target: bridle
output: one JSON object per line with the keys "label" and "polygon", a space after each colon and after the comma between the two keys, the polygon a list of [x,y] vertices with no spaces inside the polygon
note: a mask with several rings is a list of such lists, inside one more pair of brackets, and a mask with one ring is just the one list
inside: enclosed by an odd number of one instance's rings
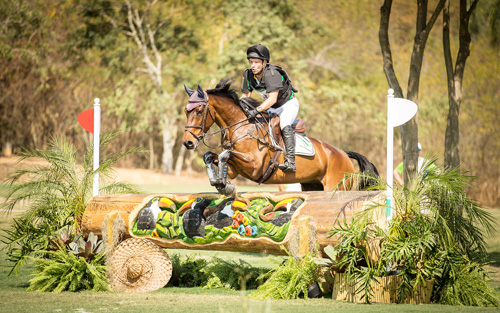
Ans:
{"label": "bridle", "polygon": [[[224,138],[226,133],[225,131],[233,127],[249,120],[249,118],[244,119],[236,123],[226,127],[222,128],[217,131],[210,133],[204,131],[208,114],[209,114],[213,121],[215,121],[215,118],[208,104],[208,96],[205,95],[205,97],[203,100],[195,101],[190,101],[189,104],[195,105],[189,112],[193,110],[200,105],[204,105],[204,114],[202,122],[199,126],[185,125],[185,131],[189,132],[198,142],[201,141],[206,146],[211,149],[216,149],[222,147],[223,143],[216,147],[212,147],[205,142],[205,138],[209,135],[210,137],[219,133],[223,133]],[[189,129],[201,129],[201,134],[198,136]]]}
{"label": "bridle", "polygon": [[[209,114],[213,121],[215,121],[214,115],[211,111],[210,107],[208,104],[208,99],[206,95],[203,100],[197,101],[192,101],[188,102],[195,105],[191,111],[195,109],[197,107],[201,105],[205,106],[204,107],[204,114],[202,122],[199,126],[195,126],[187,125],[185,127],[185,132],[187,131],[188,132],[199,141],[204,141],[202,142],[206,145],[204,139],[207,134],[204,130],[205,128],[207,116]],[[190,128],[197,129],[201,129],[201,134],[198,136],[191,131]]]}

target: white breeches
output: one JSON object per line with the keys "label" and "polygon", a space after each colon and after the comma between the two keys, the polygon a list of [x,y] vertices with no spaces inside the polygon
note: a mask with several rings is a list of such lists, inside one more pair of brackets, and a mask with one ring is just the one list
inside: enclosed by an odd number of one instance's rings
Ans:
{"label": "white breeches", "polygon": [[274,113],[278,115],[280,119],[280,128],[282,129],[286,126],[291,125],[295,120],[298,114],[300,104],[296,97],[293,97],[293,98],[280,107],[276,109],[270,107],[267,111],[270,113]]}

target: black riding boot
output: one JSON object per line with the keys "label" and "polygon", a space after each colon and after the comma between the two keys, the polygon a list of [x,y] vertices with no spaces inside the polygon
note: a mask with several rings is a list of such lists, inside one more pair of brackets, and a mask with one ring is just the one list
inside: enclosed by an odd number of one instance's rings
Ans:
{"label": "black riding boot", "polygon": [[284,164],[279,164],[279,169],[286,173],[296,173],[295,160],[295,139],[292,127],[289,125],[282,128],[282,134],[284,142],[285,149],[286,151],[285,160]]}

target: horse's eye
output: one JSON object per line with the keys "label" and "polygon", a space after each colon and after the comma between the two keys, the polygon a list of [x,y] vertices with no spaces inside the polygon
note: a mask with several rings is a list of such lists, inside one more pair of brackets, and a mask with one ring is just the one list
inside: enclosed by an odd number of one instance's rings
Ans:
{"label": "horse's eye", "polygon": [[203,109],[201,109],[196,112],[197,115],[201,115],[203,113]]}

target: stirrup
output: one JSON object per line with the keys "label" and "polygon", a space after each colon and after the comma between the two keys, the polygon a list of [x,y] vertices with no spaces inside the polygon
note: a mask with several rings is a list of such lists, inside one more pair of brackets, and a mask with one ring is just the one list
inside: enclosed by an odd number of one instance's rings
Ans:
{"label": "stirrup", "polygon": [[286,163],[278,165],[278,168],[284,172],[287,173],[295,173],[296,171],[296,169],[295,164],[287,161],[284,162]]}

